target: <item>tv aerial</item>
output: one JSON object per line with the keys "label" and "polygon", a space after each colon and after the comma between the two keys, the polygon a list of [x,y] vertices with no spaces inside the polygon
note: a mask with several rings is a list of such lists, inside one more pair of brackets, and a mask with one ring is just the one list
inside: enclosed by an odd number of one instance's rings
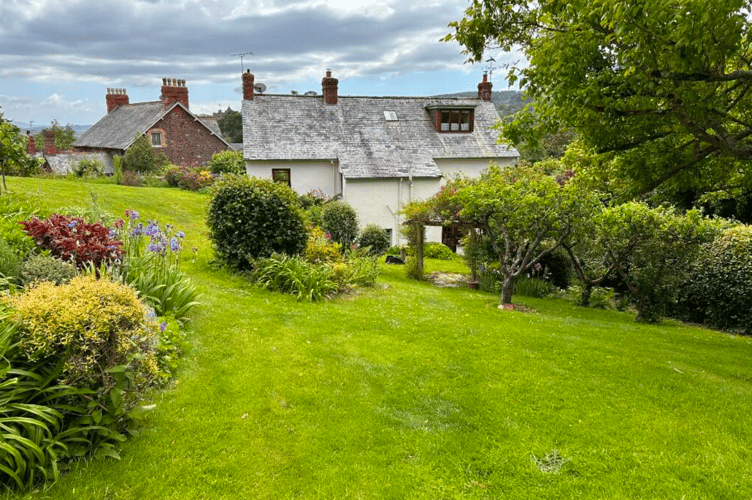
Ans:
{"label": "tv aerial", "polygon": [[249,52],[242,53],[238,54],[233,54],[234,56],[238,56],[240,57],[241,67],[241,75],[244,71],[243,60],[244,56],[249,55],[253,55],[253,53],[249,51]]}
{"label": "tv aerial", "polygon": [[485,61],[486,65],[484,69],[488,74],[489,80],[491,80],[495,68],[494,67],[495,60],[493,57],[489,56],[489,58]]}
{"label": "tv aerial", "polygon": [[254,84],[254,90],[258,93],[260,94],[266,91],[267,88],[265,84],[260,82]]}

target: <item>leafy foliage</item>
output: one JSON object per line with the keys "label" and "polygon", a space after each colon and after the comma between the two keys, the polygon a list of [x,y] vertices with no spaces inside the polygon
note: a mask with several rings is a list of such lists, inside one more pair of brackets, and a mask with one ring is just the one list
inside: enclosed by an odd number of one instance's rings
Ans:
{"label": "leafy foliage", "polygon": [[164,157],[155,150],[150,141],[144,134],[136,137],[134,141],[127,149],[123,157],[123,170],[138,173],[150,173],[159,171],[163,168],[165,161]]}
{"label": "leafy foliage", "polygon": [[65,261],[75,263],[77,267],[82,268],[90,263],[98,268],[103,262],[111,262],[122,258],[122,242],[115,237],[114,231],[98,223],[90,223],[79,217],[70,217],[57,214],[53,214],[47,220],[40,220],[35,217],[30,220],[21,222],[25,232],[34,239],[38,247],[50,251],[52,255]]}
{"label": "leafy foliage", "polygon": [[102,175],[104,172],[104,166],[98,159],[87,159],[85,158],[76,163],[72,167],[72,173],[78,177],[90,177]]}
{"label": "leafy foliage", "polygon": [[330,234],[333,240],[341,244],[343,249],[349,249],[356,239],[358,234],[358,220],[356,212],[350,205],[343,201],[333,201],[325,204],[321,212],[322,222],[322,229]]}
{"label": "leafy foliage", "polygon": [[246,173],[246,169],[242,151],[228,150],[214,153],[211,159],[207,166],[209,171],[214,175],[233,174],[242,175]]}
{"label": "leafy foliage", "polygon": [[718,225],[705,219],[695,210],[680,215],[673,209],[664,207],[652,208],[643,203],[632,202],[607,209],[596,217],[599,229],[596,245],[603,249],[631,293],[637,310],[637,321],[656,322],[664,315],[668,304],[675,302],[682,285],[687,279],[690,266],[698,254],[701,244],[712,240]]}
{"label": "leafy foliage", "polygon": [[215,187],[208,209],[207,224],[218,257],[232,267],[241,270],[249,270],[252,266],[252,261],[257,258],[271,256],[274,252],[292,255],[300,253],[305,247],[308,236],[304,222],[302,212],[297,203],[297,195],[287,186],[267,180],[257,179],[249,179],[244,176],[225,176]]}
{"label": "leafy foliage", "polygon": [[72,279],[69,284],[55,285],[49,282],[41,283],[25,292],[6,300],[14,311],[12,318],[19,322],[19,347],[30,360],[53,359],[63,362],[61,378],[65,383],[79,387],[94,386],[108,391],[113,382],[109,369],[127,362],[131,354],[139,353],[140,359],[132,361],[136,364],[139,380],[146,386],[156,375],[156,367],[152,349],[156,334],[147,321],[145,308],[132,288],[104,280],[81,276]]}
{"label": "leafy foliage", "polygon": [[748,335],[752,330],[752,229],[748,226],[738,226],[727,229],[712,242],[705,246],[693,266],[690,278],[682,290],[679,302],[679,311],[685,319],[723,329],[745,331]]}
{"label": "leafy foliage", "polygon": [[318,301],[333,297],[346,291],[354,285],[373,286],[379,274],[379,267],[375,257],[359,256],[352,256],[344,262],[334,262],[319,264],[312,263],[302,257],[274,254],[270,257],[254,261],[254,270],[251,276],[251,280],[260,286],[269,290],[296,295],[297,300]]}
{"label": "leafy foliage", "polygon": [[243,143],[242,115],[239,111],[235,111],[228,108],[223,117],[216,121],[226,140],[232,143]]}
{"label": "leafy foliage", "polygon": [[445,245],[441,243],[435,242],[431,242],[424,245],[424,257],[442,260],[451,260],[457,255],[452,252],[450,248]]}
{"label": "leafy foliage", "polygon": [[35,137],[35,142],[38,148],[45,143],[45,138],[44,134],[45,130],[51,130],[54,135],[54,141],[56,149],[70,149],[75,141],[76,137],[76,133],[71,124],[63,126],[56,120],[53,120],[49,129],[46,129],[39,133]]}
{"label": "leafy foliage", "polygon": [[358,239],[358,245],[361,247],[368,247],[370,255],[382,255],[388,250],[391,243],[388,235],[385,229],[375,224],[368,224],[362,231]]}
{"label": "leafy foliage", "polygon": [[4,121],[0,121],[0,165],[3,183],[2,188],[8,191],[5,181],[5,176],[13,174],[18,175],[29,175],[38,170],[39,166],[37,159],[31,157],[26,153],[25,144],[25,140],[20,134],[18,128],[9,122]]}
{"label": "leafy foliage", "polygon": [[50,282],[57,285],[67,283],[77,275],[77,271],[76,266],[70,263],[48,255],[33,255],[20,266],[20,277],[22,282],[26,284],[32,284],[40,282]]}
{"label": "leafy foliage", "polygon": [[564,127],[575,128],[584,142],[606,157],[618,159],[611,174],[629,180],[634,192],[648,192],[657,187],[713,189],[750,185],[752,178],[748,160],[752,154],[752,125],[747,118],[752,108],[751,28],[747,2],[739,0],[720,0],[711,4],[696,0],[652,0],[630,4],[619,0],[560,2],[535,2],[527,0],[473,0],[463,19],[450,24],[454,31],[444,39],[459,41],[472,61],[480,61],[487,47],[497,45],[507,52],[518,46],[526,57],[525,62],[511,66],[507,77],[511,85],[518,80],[533,100],[535,114],[518,115],[518,119],[503,126],[503,135],[514,143],[535,144],[536,138]]}
{"label": "leafy foliage", "polygon": [[169,165],[165,172],[165,180],[169,186],[176,187],[192,191],[196,191],[210,186],[214,183],[214,178],[208,170],[174,165]]}
{"label": "leafy foliage", "polygon": [[333,262],[342,262],[341,245],[332,241],[331,235],[324,233],[322,229],[318,227],[311,227],[304,255],[307,261],[314,264]]}
{"label": "leafy foliage", "polygon": [[180,271],[179,255],[183,248],[185,235],[182,231],[177,231],[169,224],[162,228],[157,221],[149,221],[146,227],[139,219],[139,213],[133,210],[125,210],[127,223],[119,224],[118,233],[123,242],[125,250],[122,263],[112,266],[103,266],[99,269],[89,269],[96,274],[107,275],[116,280],[130,285],[140,293],[146,303],[153,308],[158,316],[171,316],[179,321],[184,321],[192,309],[198,305],[198,292],[187,276]]}

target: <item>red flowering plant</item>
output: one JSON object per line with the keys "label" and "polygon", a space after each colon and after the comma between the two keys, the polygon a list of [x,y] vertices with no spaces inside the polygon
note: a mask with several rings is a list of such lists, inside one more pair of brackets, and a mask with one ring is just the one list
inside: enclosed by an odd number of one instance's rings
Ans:
{"label": "red flowering plant", "polygon": [[101,224],[88,222],[80,217],[76,217],[53,214],[48,219],[42,220],[35,217],[29,220],[19,222],[28,236],[34,239],[38,247],[50,251],[51,255],[59,258],[64,261],[73,263],[80,269],[92,263],[97,269],[103,262],[108,263],[122,260],[122,242],[118,239],[115,231]]}

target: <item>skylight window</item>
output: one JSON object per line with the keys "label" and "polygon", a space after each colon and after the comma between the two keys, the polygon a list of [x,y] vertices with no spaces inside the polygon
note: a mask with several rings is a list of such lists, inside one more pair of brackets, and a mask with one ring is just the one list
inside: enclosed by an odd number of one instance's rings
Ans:
{"label": "skylight window", "polygon": [[395,111],[384,111],[384,116],[386,121],[398,121],[397,116]]}

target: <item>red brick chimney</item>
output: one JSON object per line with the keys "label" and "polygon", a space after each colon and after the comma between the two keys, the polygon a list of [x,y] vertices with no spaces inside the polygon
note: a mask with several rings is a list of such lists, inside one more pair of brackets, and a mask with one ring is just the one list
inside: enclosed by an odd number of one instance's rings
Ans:
{"label": "red brick chimney", "polygon": [[322,80],[322,91],[325,104],[330,105],[336,105],[338,100],[338,79],[331,77],[331,70],[326,69],[326,76]]}
{"label": "red brick chimney", "polygon": [[249,69],[242,75],[243,100],[254,100],[254,76]]}
{"label": "red brick chimney", "polygon": [[45,143],[43,153],[47,156],[55,156],[56,154],[55,139],[54,130],[44,129],[44,135]]}
{"label": "red brick chimney", "polygon": [[110,113],[115,109],[120,106],[129,104],[129,98],[126,93],[126,89],[122,88],[108,88],[106,98],[107,108],[107,112]]}
{"label": "red brick chimney", "polygon": [[483,81],[478,84],[478,98],[484,101],[488,102],[492,102],[492,83],[488,81],[488,75],[484,71],[483,77]]}
{"label": "red brick chimney", "polygon": [[37,152],[34,137],[31,133],[31,131],[27,131],[27,154],[34,156]]}
{"label": "red brick chimney", "polygon": [[189,106],[188,91],[185,80],[181,79],[167,78],[163,78],[163,85],[161,89],[161,99],[163,102],[165,108],[169,107],[175,102],[179,102],[185,106],[188,110]]}

